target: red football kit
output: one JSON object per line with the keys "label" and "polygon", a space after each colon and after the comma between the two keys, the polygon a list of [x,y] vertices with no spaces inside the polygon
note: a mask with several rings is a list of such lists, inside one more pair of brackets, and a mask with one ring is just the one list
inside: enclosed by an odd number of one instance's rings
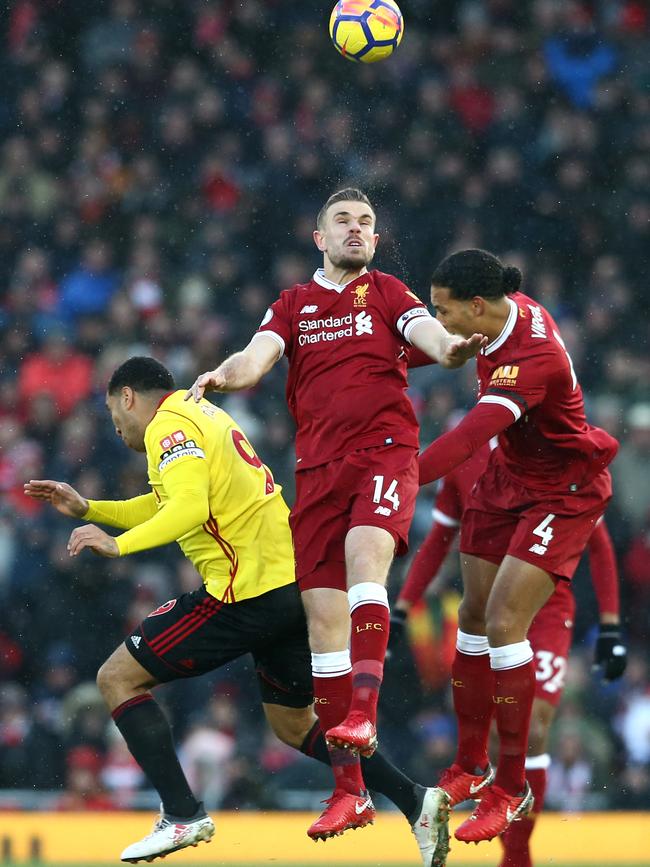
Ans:
{"label": "red football kit", "polygon": [[[491,450],[486,443],[469,459],[454,469],[442,480],[433,511],[433,525],[412,563],[398,598],[414,604],[420,599],[438,571],[451,547],[473,488],[487,466]],[[559,581],[553,594],[533,620],[527,635],[535,655],[536,696],[556,706],[560,701],[564,685],[568,656],[572,640],[575,610],[575,599],[567,581]],[[600,613],[619,613],[618,577],[612,541],[604,521],[600,519],[587,545],[591,575]]]}
{"label": "red football kit", "polygon": [[367,272],[342,286],[331,282],[320,269],[309,283],[286,289],[268,310],[257,333],[273,337],[289,361],[286,398],[296,424],[296,502],[290,517],[296,554],[297,576],[302,589],[326,586],[345,590],[344,541],[349,528],[361,525],[382,527],[394,536],[398,553],[405,551],[418,488],[418,424],[407,394],[406,359],[410,331],[415,324],[431,316],[424,304],[398,278],[376,271]]}
{"label": "red football kit", "polygon": [[455,429],[439,438],[420,456],[420,482],[425,483],[445,475],[496,434],[500,447],[494,450],[467,503],[461,534],[461,551],[499,564],[506,553],[535,565],[557,577],[571,578],[588,540],[611,497],[611,479],[606,468],[615,455],[619,444],[607,432],[587,424],[581,390],[556,323],[545,309],[521,292],[508,297],[509,316],[500,335],[481,351],[477,359],[479,401]]}

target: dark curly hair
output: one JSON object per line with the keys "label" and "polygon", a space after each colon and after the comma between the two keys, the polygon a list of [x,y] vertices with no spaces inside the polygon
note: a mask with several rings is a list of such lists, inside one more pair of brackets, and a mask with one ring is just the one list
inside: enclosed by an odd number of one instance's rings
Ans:
{"label": "dark curly hair", "polygon": [[436,268],[432,277],[432,285],[449,289],[453,298],[461,300],[469,300],[477,295],[487,299],[494,299],[519,291],[522,279],[522,273],[517,267],[503,264],[496,256],[482,249],[467,249],[448,256]]}
{"label": "dark curly hair", "polygon": [[175,390],[175,383],[172,374],[158,361],[152,357],[136,356],[127,360],[114,371],[108,384],[107,391],[109,395],[113,395],[125,386],[131,388],[137,392],[165,391],[169,392]]}

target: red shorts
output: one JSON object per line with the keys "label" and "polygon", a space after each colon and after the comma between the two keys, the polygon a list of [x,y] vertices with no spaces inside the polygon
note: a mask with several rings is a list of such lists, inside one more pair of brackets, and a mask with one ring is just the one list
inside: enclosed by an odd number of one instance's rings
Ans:
{"label": "red shorts", "polygon": [[557,583],[556,590],[535,617],[527,635],[533,650],[536,669],[536,687],[535,696],[556,706],[562,697],[569,653],[572,640],[575,610],[575,599],[568,582],[562,580]]}
{"label": "red shorts", "polygon": [[495,464],[490,463],[472,491],[463,515],[460,544],[460,551],[498,564],[507,554],[532,564],[559,578],[571,579],[597,522],[604,512],[611,497],[611,478],[607,470],[600,473],[592,482],[574,493],[565,491],[554,493],[533,492],[514,480]]}
{"label": "red shorts", "polygon": [[408,446],[394,445],[360,450],[324,465],[296,473],[296,501],[290,518],[295,550],[297,579],[301,590],[323,587],[347,590],[345,567],[345,538],[349,530],[356,526],[376,526],[386,530],[394,537],[396,554],[405,554],[408,548],[408,534],[419,488],[417,450]]}

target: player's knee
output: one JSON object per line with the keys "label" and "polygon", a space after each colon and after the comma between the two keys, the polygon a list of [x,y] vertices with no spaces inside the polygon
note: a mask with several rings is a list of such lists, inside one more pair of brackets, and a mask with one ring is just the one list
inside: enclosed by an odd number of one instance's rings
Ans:
{"label": "player's knee", "polygon": [[485,628],[485,614],[483,605],[478,603],[478,600],[473,600],[470,598],[463,598],[458,611],[458,625],[460,630],[469,634],[484,634]]}
{"label": "player's knee", "polygon": [[110,706],[130,696],[134,689],[152,686],[156,682],[142,670],[124,647],[120,645],[102,665],[97,674],[96,681],[101,694]]}
{"label": "player's knee", "polygon": [[296,749],[300,749],[315,720],[311,705],[305,708],[293,708],[274,706],[270,713],[270,708],[265,708],[267,718],[276,736],[279,740]]}
{"label": "player's knee", "polygon": [[112,657],[109,657],[101,666],[98,671],[96,677],[96,684],[105,700],[107,700],[110,694],[112,687],[115,682],[115,678],[114,667],[112,663]]}

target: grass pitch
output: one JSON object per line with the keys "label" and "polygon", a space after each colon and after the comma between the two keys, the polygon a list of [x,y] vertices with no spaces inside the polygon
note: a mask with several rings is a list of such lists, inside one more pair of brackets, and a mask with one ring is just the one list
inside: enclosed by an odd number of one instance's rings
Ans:
{"label": "grass pitch", "polygon": [[[193,867],[259,867],[264,864],[270,867],[308,867],[308,864],[298,866],[296,862],[289,864],[270,857],[262,861],[247,863],[238,863],[219,860],[218,858],[204,864],[194,864]],[[571,863],[545,860],[536,862],[536,867],[617,867],[611,863],[596,863],[575,865]],[[25,863],[19,864],[12,862],[13,867],[47,867],[70,867],[80,867],[78,862],[74,864],[46,862],[34,862],[30,864]],[[101,864],[87,864],[83,867],[124,867],[123,862],[118,862],[109,865],[105,862]],[[447,867],[471,867],[463,862],[457,862],[450,857]],[[643,863],[639,862],[634,864],[626,863],[623,867],[650,867],[650,860]],[[392,863],[389,867],[414,867],[416,861],[412,860],[401,865]],[[358,867],[354,864],[341,864],[336,867]],[[165,860],[165,864],[173,867],[174,862]],[[495,865],[486,861],[486,867],[495,867]],[[163,864],[163,861],[155,861],[154,864]],[[379,861],[375,867],[383,867]],[[1,865],[11,862],[0,861]],[[179,867],[183,862],[179,860]]]}

